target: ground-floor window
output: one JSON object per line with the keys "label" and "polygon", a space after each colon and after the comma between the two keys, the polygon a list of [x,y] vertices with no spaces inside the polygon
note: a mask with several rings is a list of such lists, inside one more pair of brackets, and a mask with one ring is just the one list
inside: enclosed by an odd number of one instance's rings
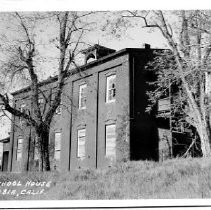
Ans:
{"label": "ground-floor window", "polygon": [[105,151],[106,153],[106,157],[112,160],[115,160],[116,158],[116,125],[114,124],[109,124],[111,125],[106,125],[106,151]]}
{"label": "ground-floor window", "polygon": [[23,138],[18,138],[17,141],[17,153],[16,160],[19,161],[21,160],[22,156],[22,152]]}
{"label": "ground-floor window", "polygon": [[56,134],[55,132],[55,150],[54,157],[56,160],[60,160],[61,146],[61,132],[57,132]]}
{"label": "ground-floor window", "polygon": [[34,159],[35,161],[39,160],[39,156],[38,147],[38,139],[39,138],[35,137],[34,146]]}
{"label": "ground-floor window", "polygon": [[77,135],[77,157],[81,159],[84,159],[85,157],[85,149],[86,133],[86,129],[79,129]]}

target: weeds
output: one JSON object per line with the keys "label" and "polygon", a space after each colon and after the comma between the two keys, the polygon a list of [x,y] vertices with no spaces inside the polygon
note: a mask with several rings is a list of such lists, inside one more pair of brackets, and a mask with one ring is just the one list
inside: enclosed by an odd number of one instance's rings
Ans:
{"label": "weeds", "polygon": [[14,198],[14,196],[1,196],[0,199],[125,199],[172,198],[211,198],[211,159],[189,158],[186,159],[175,159],[160,163],[149,161],[142,161],[122,163],[107,169],[101,170],[84,170],[69,172],[63,174],[55,173],[27,173],[23,174],[3,173],[0,178],[0,182],[4,181],[21,180],[22,182],[25,180],[42,181],[51,180],[51,187],[47,188],[44,195],[28,195]]}

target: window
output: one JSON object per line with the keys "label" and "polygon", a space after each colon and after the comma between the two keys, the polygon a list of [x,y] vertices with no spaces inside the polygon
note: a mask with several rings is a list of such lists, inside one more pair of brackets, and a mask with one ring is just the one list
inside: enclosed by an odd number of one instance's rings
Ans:
{"label": "window", "polygon": [[78,142],[77,153],[77,157],[83,159],[85,158],[85,149],[86,133],[86,129],[80,129],[79,131],[78,129],[77,138]]}
{"label": "window", "polygon": [[116,75],[112,75],[107,77],[106,92],[106,102],[111,102],[115,101],[116,93]]}
{"label": "window", "polygon": [[158,102],[158,111],[162,112],[163,111],[170,111],[170,98],[162,98],[164,99],[159,99]]}
{"label": "window", "polygon": [[26,104],[21,104],[20,109],[21,112],[25,112],[25,110]]}
{"label": "window", "polygon": [[59,105],[56,110],[56,114],[59,115],[61,115],[61,105]]}
{"label": "window", "polygon": [[43,98],[39,98],[38,100],[38,104],[41,105],[44,103],[44,99]]}
{"label": "window", "polygon": [[82,84],[84,85],[80,85],[79,88],[79,109],[85,109],[86,107],[86,96],[87,88],[87,84]]}
{"label": "window", "polygon": [[[21,112],[24,113],[26,112],[26,104],[21,104],[20,109]],[[20,120],[20,124],[22,127],[24,123],[24,119],[20,117],[19,120]]]}
{"label": "window", "polygon": [[3,144],[5,143],[1,142],[0,143],[0,171],[2,169],[3,163]]}
{"label": "window", "polygon": [[34,160],[39,160],[38,146],[38,142],[37,137],[35,137],[34,148]]}
{"label": "window", "polygon": [[114,124],[110,124],[112,125],[106,125],[106,157],[107,157],[112,160],[115,160],[116,158],[116,125]]}
{"label": "window", "polygon": [[58,132],[56,133],[55,134],[55,150],[54,157],[56,160],[60,160],[61,145],[61,134],[62,133]]}
{"label": "window", "polygon": [[22,152],[23,138],[18,138],[17,141],[17,153],[16,160],[19,161],[21,160],[22,156]]}

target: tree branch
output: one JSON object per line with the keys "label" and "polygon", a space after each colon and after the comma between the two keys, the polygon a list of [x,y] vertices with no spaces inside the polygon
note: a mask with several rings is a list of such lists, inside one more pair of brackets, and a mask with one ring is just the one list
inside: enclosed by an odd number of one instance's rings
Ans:
{"label": "tree branch", "polygon": [[9,99],[7,95],[3,96],[4,95],[0,94],[0,99],[2,100],[4,107],[5,110],[17,117],[20,117],[25,119],[28,120],[31,125],[35,126],[37,125],[35,120],[29,115],[14,108],[10,106],[9,101]]}

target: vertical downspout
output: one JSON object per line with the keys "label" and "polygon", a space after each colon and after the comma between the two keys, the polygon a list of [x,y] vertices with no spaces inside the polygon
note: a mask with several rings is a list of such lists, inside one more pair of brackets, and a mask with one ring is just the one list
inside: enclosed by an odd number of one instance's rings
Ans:
{"label": "vertical downspout", "polygon": [[98,166],[98,113],[99,109],[98,111],[99,97],[99,72],[97,72],[97,80],[96,87],[97,85],[96,90],[97,90],[96,93],[97,91],[96,101],[97,105],[96,103],[96,170]]}
{"label": "vertical downspout", "polygon": [[[27,165],[27,171],[29,171],[29,166],[30,158],[30,154],[31,144],[32,136],[31,129],[32,131],[31,123],[29,129],[30,129],[29,134],[28,146],[28,150]],[[32,114],[32,110],[33,104],[32,106],[32,102],[31,100],[30,106],[30,110],[28,112],[29,115]]]}
{"label": "vertical downspout", "polygon": [[132,80],[132,86],[133,84],[132,89],[133,87],[132,92],[132,104],[133,116],[133,120],[135,116],[134,110],[135,104],[134,106],[135,101],[134,103],[135,99],[134,97],[135,95],[135,85],[134,87],[135,83],[134,85],[135,81],[135,77],[134,76],[135,72],[134,74],[135,64],[134,57],[133,55],[132,64],[132,75],[133,73],[132,77],[133,75]]}
{"label": "vertical downspout", "polygon": [[131,161],[131,142],[133,130],[134,120],[134,56],[129,53],[129,84],[129,140],[128,138],[129,146],[129,158]]}
{"label": "vertical downspout", "polygon": [[30,126],[29,130],[30,129],[28,143],[28,149],[27,162],[27,171],[29,171],[29,167],[30,157],[30,152],[31,146],[30,148],[31,140],[31,124]]}
{"label": "vertical downspout", "polygon": [[172,125],[172,119],[171,106],[172,102],[171,89],[171,85],[169,81],[169,93],[170,107],[170,111],[169,122],[171,137],[171,146],[170,150],[171,148],[170,154],[171,152],[170,156],[172,159],[173,155],[173,140]]}
{"label": "vertical downspout", "polygon": [[[11,137],[11,143],[10,145],[11,149],[10,153],[11,152],[10,158],[11,156],[10,160],[11,158],[10,163],[10,169],[8,169],[12,172],[13,158],[14,144],[14,129],[15,117],[13,114],[12,119],[13,117],[12,128],[12,135],[10,135]],[[14,108],[16,108],[16,102],[13,98],[14,104]]]}
{"label": "vertical downspout", "polygon": [[[72,137],[71,139],[72,135],[71,136],[72,132],[72,111],[73,113],[72,105],[73,107],[72,103],[73,103],[71,99],[71,114],[70,119],[71,117],[70,122],[70,132],[69,130],[70,134],[69,142],[70,140],[69,149],[69,158],[68,162],[69,160],[68,167],[68,171],[70,171],[71,159],[70,161],[71,157],[71,149]],[[73,81],[71,81],[71,96],[73,99]]]}

